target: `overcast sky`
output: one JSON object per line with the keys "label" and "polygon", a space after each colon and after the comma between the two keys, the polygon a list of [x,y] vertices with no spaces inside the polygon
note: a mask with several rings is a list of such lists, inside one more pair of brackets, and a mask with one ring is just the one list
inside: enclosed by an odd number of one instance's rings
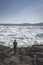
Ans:
{"label": "overcast sky", "polygon": [[0,0],[0,23],[36,23],[43,22],[43,0]]}

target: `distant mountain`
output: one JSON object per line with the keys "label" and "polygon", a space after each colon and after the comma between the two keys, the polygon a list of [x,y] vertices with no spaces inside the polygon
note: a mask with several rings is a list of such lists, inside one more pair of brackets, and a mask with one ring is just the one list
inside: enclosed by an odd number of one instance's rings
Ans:
{"label": "distant mountain", "polygon": [[43,26],[43,23],[37,23],[35,24],[31,24],[34,26]]}
{"label": "distant mountain", "polygon": [[21,24],[0,24],[0,25],[11,26],[28,26],[32,24],[28,23],[23,23]]}
{"label": "distant mountain", "polygon": [[36,23],[32,24],[28,23],[16,24],[3,24],[5,23],[1,24],[0,25],[9,26],[43,26],[43,23]]}

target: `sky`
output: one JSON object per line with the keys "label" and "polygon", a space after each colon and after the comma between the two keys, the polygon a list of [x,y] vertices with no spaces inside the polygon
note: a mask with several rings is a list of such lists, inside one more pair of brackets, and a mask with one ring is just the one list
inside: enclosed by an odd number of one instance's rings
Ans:
{"label": "sky", "polygon": [[43,0],[0,0],[0,23],[15,23],[13,24],[20,23],[38,23],[43,22]]}

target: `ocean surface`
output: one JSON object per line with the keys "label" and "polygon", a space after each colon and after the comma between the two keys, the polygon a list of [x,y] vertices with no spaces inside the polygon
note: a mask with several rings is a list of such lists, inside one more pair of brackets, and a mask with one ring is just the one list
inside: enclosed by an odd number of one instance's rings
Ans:
{"label": "ocean surface", "polygon": [[43,26],[10,26],[0,25],[0,45],[5,45],[6,46],[13,47],[13,42],[16,38],[18,45],[16,46],[20,47],[24,47],[31,46],[34,44],[43,44]]}

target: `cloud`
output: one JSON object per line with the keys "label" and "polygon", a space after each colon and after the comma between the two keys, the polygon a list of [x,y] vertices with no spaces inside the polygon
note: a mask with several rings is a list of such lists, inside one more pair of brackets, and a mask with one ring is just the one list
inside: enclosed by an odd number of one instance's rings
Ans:
{"label": "cloud", "polygon": [[[25,0],[26,1],[22,0],[22,1],[19,0],[19,2],[16,1],[14,5],[14,3],[10,3],[8,6],[10,7],[6,7],[8,8],[2,11],[3,12],[0,17],[0,23],[30,23],[43,22],[43,0],[30,0],[32,1],[28,0],[27,1]],[[10,5],[12,6],[9,6]]]}

